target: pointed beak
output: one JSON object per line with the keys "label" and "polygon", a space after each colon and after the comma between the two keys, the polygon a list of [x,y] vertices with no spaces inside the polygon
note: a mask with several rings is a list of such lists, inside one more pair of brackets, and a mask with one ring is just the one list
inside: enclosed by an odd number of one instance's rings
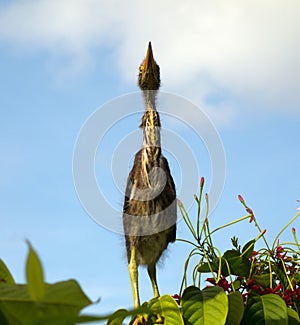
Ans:
{"label": "pointed beak", "polygon": [[144,61],[144,68],[146,72],[149,68],[149,67],[152,68],[154,66],[155,62],[153,55],[152,46],[151,47],[151,42],[149,42],[148,48],[145,60]]}
{"label": "pointed beak", "polygon": [[154,59],[153,54],[151,43],[152,42],[149,42],[146,57],[140,66],[139,73],[138,86],[143,90],[155,90],[159,89],[160,85],[160,78],[159,67]]}

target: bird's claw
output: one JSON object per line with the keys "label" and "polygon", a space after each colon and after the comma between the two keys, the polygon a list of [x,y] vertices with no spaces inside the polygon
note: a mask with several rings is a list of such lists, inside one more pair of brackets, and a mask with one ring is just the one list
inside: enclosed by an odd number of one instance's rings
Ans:
{"label": "bird's claw", "polygon": [[[164,324],[164,322],[162,316],[158,314],[155,314],[155,316],[149,318],[149,315],[145,314],[143,315],[139,315],[130,322],[130,325],[139,325],[160,324]],[[153,319],[156,318],[155,320]]]}
{"label": "bird's claw", "polygon": [[162,315],[156,314],[157,320],[156,318],[155,324],[164,324],[163,318],[160,316]]}
{"label": "bird's claw", "polygon": [[130,323],[130,325],[147,325],[148,315],[138,315],[137,317],[133,319]]}

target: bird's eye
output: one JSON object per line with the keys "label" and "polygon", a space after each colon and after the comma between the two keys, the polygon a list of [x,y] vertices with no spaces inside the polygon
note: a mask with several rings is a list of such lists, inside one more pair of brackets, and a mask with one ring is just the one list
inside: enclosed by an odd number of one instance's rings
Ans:
{"label": "bird's eye", "polygon": [[143,65],[142,64],[139,68],[139,73],[141,74],[142,73],[144,69]]}

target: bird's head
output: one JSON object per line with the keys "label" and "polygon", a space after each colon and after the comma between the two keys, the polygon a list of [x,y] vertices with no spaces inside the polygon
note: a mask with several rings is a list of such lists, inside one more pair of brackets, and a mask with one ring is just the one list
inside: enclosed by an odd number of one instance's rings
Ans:
{"label": "bird's head", "polygon": [[138,84],[141,90],[158,90],[160,86],[160,71],[159,67],[154,59],[152,49],[151,42],[149,42],[148,48],[147,52],[146,57],[140,66],[139,69]]}

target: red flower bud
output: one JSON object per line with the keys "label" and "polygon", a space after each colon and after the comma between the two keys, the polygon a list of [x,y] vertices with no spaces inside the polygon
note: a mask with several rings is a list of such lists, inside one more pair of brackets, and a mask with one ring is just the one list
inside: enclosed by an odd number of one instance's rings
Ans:
{"label": "red flower bud", "polygon": [[243,205],[245,203],[243,197],[240,195],[238,195],[239,202],[240,201]]}
{"label": "red flower bud", "polygon": [[214,278],[207,278],[206,281],[208,281],[210,283],[215,285],[216,283]]}
{"label": "red flower bud", "polygon": [[254,214],[252,210],[253,209],[251,209],[248,207],[246,207],[246,210],[250,216],[249,222],[251,223],[254,219]]}
{"label": "red flower bud", "polygon": [[254,215],[251,215],[249,219],[249,223],[251,223],[254,219],[255,221],[255,219]]}
{"label": "red flower bud", "polygon": [[293,234],[294,232],[295,234],[296,230],[293,226],[292,231]]}
{"label": "red flower bud", "polygon": [[246,210],[250,215],[254,215],[254,214],[252,210],[252,208],[251,210],[248,206],[246,209]]}
{"label": "red flower bud", "polygon": [[251,289],[256,291],[257,290],[261,289],[260,288],[260,285],[256,284],[252,286]]}
{"label": "red flower bud", "polygon": [[261,294],[269,294],[273,293],[273,289],[272,289],[269,287],[265,289]]}
{"label": "red flower bud", "polygon": [[273,290],[274,293],[281,289],[282,288],[282,284],[281,283],[277,285]]}
{"label": "red flower bud", "polygon": [[178,294],[174,294],[172,297],[178,304],[179,306],[181,299],[181,298]]}
{"label": "red flower bud", "polygon": [[204,177],[201,177],[200,182],[200,187],[201,189],[204,185]]}
{"label": "red flower bud", "polygon": [[253,260],[255,260],[255,256],[258,254],[257,251],[253,250],[253,252],[251,254],[250,258],[251,262]]}
{"label": "red flower bud", "polygon": [[281,259],[285,259],[287,252],[284,252],[284,248],[282,246],[278,246],[276,249],[276,256]]}

